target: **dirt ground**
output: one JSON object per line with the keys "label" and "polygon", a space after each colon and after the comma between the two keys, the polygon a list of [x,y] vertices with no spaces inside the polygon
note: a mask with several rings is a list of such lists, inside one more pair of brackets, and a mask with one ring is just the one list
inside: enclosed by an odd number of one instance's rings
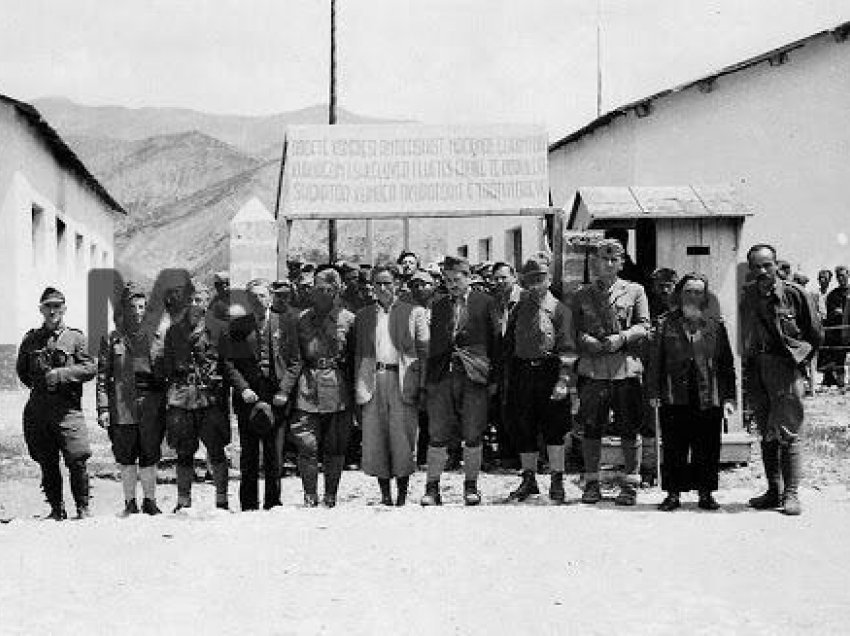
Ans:
{"label": "dirt ground", "polygon": [[[692,497],[674,514],[654,510],[663,495],[658,489],[642,489],[636,508],[618,508],[609,500],[597,506],[550,506],[545,495],[525,504],[502,503],[518,478],[509,471],[482,475],[483,506],[466,509],[461,502],[461,473],[444,478],[444,507],[424,510],[414,502],[422,494],[424,475],[417,472],[412,481],[413,506],[382,508],[374,481],[351,470],[344,475],[337,509],[303,509],[298,479],[283,479],[283,507],[274,511],[233,514],[214,510],[211,484],[196,483],[192,513],[117,519],[121,498],[102,431],[94,430],[93,519],[62,523],[36,520],[46,510],[32,464],[21,447],[19,418],[22,395],[0,393],[0,517],[15,519],[0,527],[0,626],[2,634],[236,632],[270,634],[532,634],[693,633],[722,634],[847,633],[850,614],[850,492],[850,396],[831,392],[810,399],[803,517],[748,510],[746,500],[763,487],[759,464],[722,471],[718,513],[697,511]],[[176,501],[173,483],[163,483],[159,490],[160,507],[169,511]],[[568,484],[568,498],[573,501],[581,494],[576,476]],[[236,504],[238,480],[230,484],[231,499]],[[548,475],[538,478],[545,493]]]}

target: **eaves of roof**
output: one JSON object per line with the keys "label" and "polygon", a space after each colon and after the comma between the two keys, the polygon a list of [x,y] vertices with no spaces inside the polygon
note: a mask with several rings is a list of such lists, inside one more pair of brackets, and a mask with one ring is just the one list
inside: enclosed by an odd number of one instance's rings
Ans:
{"label": "eaves of roof", "polygon": [[45,142],[56,160],[79,178],[100,198],[114,211],[121,214],[126,214],[124,208],[117,202],[94,176],[60,136],[56,130],[48,124],[35,107],[0,93],[0,103],[5,103],[15,108],[36,130]]}
{"label": "eaves of roof", "polygon": [[777,61],[782,62],[789,52],[803,47],[813,41],[830,35],[837,41],[842,42],[850,36],[850,22],[845,22],[832,29],[819,32],[770,51],[723,68],[723,69],[678,86],[664,90],[614,109],[602,115],[581,128],[550,144],[549,153],[578,140],[600,128],[606,126],[619,117],[627,115],[629,111],[647,110],[655,100],[698,86],[709,86],[718,78],[744,70],[766,62],[774,65]]}

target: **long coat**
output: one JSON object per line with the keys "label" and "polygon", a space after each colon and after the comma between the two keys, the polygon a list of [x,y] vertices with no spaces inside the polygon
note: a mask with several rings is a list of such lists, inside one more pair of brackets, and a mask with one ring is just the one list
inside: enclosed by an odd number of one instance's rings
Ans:
{"label": "long coat", "polygon": [[[391,340],[399,353],[399,379],[402,392],[402,400],[406,403],[414,405],[417,401],[420,389],[425,386],[428,348],[430,338],[427,313],[425,308],[402,301],[396,301],[389,310],[389,328]],[[375,391],[376,373],[375,335],[378,311],[383,311],[377,304],[362,308],[356,315],[354,324],[355,342],[355,399],[357,404],[365,404],[371,401]]]}

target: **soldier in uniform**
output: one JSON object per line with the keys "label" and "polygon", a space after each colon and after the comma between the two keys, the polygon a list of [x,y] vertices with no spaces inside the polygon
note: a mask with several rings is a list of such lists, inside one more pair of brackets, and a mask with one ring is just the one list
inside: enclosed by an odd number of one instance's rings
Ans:
{"label": "soldier in uniform", "polygon": [[132,283],[123,290],[116,316],[116,329],[101,341],[98,360],[97,387],[98,424],[108,430],[114,456],[120,468],[125,505],[122,517],[139,512],[136,497],[137,480],[141,481],[143,495],[142,512],[153,516],[161,513],[156,503],[156,471],[164,435],[164,422],[161,416],[164,399],[164,386],[161,367],[162,359],[153,357],[152,334],[143,327],[147,304],[146,294]]}
{"label": "soldier in uniform", "polygon": [[597,245],[591,260],[593,281],[579,288],[574,299],[574,318],[580,357],[577,365],[579,401],[578,421],[582,431],[582,448],[585,467],[585,482],[582,502],[593,505],[601,500],[600,477],[601,439],[611,415],[621,440],[625,473],[615,502],[620,505],[635,505],[639,475],[641,451],[638,435],[642,420],[643,406],[641,346],[648,336],[650,320],[648,299],[641,284],[620,279],[618,274],[624,263],[624,247],[616,239],[604,239]]}
{"label": "soldier in uniform", "polygon": [[500,336],[496,322],[494,301],[489,295],[470,290],[470,264],[463,257],[446,257],[445,268],[448,295],[442,296],[434,303],[431,316],[431,337],[428,356],[426,388],[429,420],[429,445],[427,457],[427,477],[425,493],[421,501],[422,506],[441,505],[439,482],[448,458],[447,447],[452,441],[463,440],[464,486],[464,503],[471,506],[482,502],[477,483],[482,461],[482,443],[488,420],[488,402],[496,387],[495,379],[499,372],[494,363],[500,362],[498,351]]}
{"label": "soldier in uniform", "polygon": [[63,486],[59,463],[61,454],[68,469],[71,489],[79,518],[89,517],[89,480],[85,463],[91,454],[86,424],[81,408],[82,384],[94,378],[97,369],[95,360],[88,354],[86,338],[81,331],[66,326],[64,322],[66,307],[64,294],[52,287],[47,287],[40,297],[40,310],[44,319],[42,326],[27,333],[19,349],[16,365],[17,374],[23,384],[32,390],[23,413],[24,436],[31,457],[39,464],[42,476],[41,485],[51,509],[48,518],[59,521],[67,518],[63,500]]}
{"label": "soldier in uniform", "polygon": [[747,254],[749,270],[754,280],[744,286],[741,306],[743,358],[750,404],[761,438],[762,457],[768,489],[765,493],[750,500],[749,505],[756,509],[781,509],[786,515],[799,515],[801,511],[798,489],[802,471],[802,443],[800,435],[804,420],[803,398],[805,390],[804,367],[815,354],[823,339],[823,330],[814,301],[803,288],[779,277],[775,247],[759,243],[750,248]]}
{"label": "soldier in uniform", "polygon": [[316,274],[312,294],[312,306],[299,317],[297,330],[302,368],[298,381],[296,398],[291,425],[291,434],[298,452],[298,465],[304,491],[304,502],[307,507],[316,507],[318,503],[318,449],[323,448],[324,494],[323,503],[328,507],[336,506],[338,489],[343,468],[350,429],[350,410],[352,405],[351,374],[352,361],[350,335],[355,315],[339,305],[338,298],[341,287],[341,278],[335,269],[326,269]]}
{"label": "soldier in uniform", "polygon": [[538,435],[542,435],[546,444],[551,476],[549,496],[553,502],[562,503],[565,498],[563,479],[565,467],[565,440],[570,416],[569,391],[575,386],[574,367],[576,360],[576,344],[571,311],[554,297],[549,290],[551,279],[548,264],[538,259],[529,259],[521,270],[523,288],[527,290],[511,312],[507,323],[504,350],[511,381],[511,411],[517,418],[516,433],[522,471],[522,482],[509,496],[509,500],[522,501],[539,492],[536,476],[538,457]]}
{"label": "soldier in uniform", "polygon": [[233,402],[238,421],[240,440],[240,505],[242,510],[255,510],[259,508],[258,485],[260,454],[262,450],[265,488],[263,507],[267,509],[280,505],[280,484],[279,453],[277,447],[278,430],[283,424],[282,408],[287,405],[300,370],[295,322],[286,319],[286,315],[270,312],[272,297],[268,280],[254,279],[245,286],[252,312],[242,317],[232,319],[228,331],[223,334],[219,350],[225,377],[233,390]]}
{"label": "soldier in uniform", "polygon": [[216,491],[216,508],[228,509],[228,464],[224,449],[230,440],[230,426],[226,404],[226,396],[219,366],[218,348],[205,324],[205,315],[209,300],[208,287],[198,284],[193,289],[189,306],[180,319],[169,327],[165,337],[163,366],[167,385],[166,435],[168,444],[177,451],[177,482],[178,498],[175,512],[191,507],[191,488],[194,475],[194,456],[199,447],[199,440],[204,442],[211,467]]}

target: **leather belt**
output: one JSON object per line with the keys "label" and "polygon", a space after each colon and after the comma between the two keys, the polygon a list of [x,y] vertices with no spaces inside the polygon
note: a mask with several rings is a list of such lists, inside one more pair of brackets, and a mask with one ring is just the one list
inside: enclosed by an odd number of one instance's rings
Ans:
{"label": "leather belt", "polygon": [[376,362],[376,372],[393,371],[399,371],[399,364],[387,364],[380,362]]}
{"label": "leather belt", "polygon": [[318,358],[314,360],[308,360],[307,363],[308,368],[321,370],[328,369],[334,369],[338,368],[338,364],[336,359],[332,358]]}

